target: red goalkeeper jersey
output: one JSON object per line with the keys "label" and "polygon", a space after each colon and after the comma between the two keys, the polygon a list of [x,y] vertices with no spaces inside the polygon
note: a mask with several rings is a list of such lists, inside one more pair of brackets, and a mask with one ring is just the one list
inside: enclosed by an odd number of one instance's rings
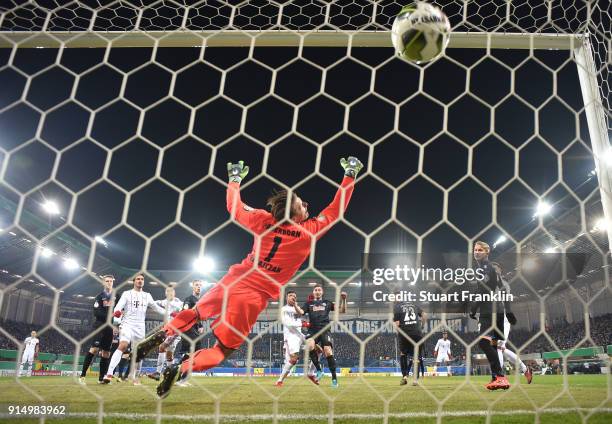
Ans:
{"label": "red goalkeeper jersey", "polygon": [[[341,214],[346,210],[354,188],[354,178],[344,177],[340,187],[331,203],[316,217],[305,221],[299,224],[285,224],[272,229],[276,221],[271,213],[264,210],[250,208],[241,201],[239,190],[239,184],[234,182],[229,183],[227,191],[227,208],[233,218],[256,235],[251,253],[239,264],[233,265],[220,283],[226,285],[236,285],[250,287],[267,295],[273,299],[278,299],[281,286],[286,284],[295,274],[301,265],[310,254],[312,237],[320,238],[338,219]],[[259,242],[261,246],[260,253],[256,261],[256,250]]]}

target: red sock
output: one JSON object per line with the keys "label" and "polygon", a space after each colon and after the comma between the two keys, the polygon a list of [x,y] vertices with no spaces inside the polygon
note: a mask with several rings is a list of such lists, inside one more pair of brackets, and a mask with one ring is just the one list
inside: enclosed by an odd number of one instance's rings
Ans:
{"label": "red sock", "polygon": [[197,313],[195,309],[185,309],[178,313],[164,328],[166,331],[168,336],[171,336],[177,334],[177,332],[185,332],[191,328],[195,324],[197,320]]}
{"label": "red sock", "polygon": [[185,373],[190,371],[203,371],[214,367],[221,363],[224,359],[225,355],[219,346],[217,344],[212,348],[199,350],[195,352],[192,359],[191,358],[183,362],[181,368],[181,373]]}

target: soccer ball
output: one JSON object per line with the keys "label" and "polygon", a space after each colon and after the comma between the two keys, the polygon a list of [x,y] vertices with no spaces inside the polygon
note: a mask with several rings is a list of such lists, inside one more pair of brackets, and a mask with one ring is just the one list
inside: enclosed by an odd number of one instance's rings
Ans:
{"label": "soccer ball", "polygon": [[436,6],[423,2],[417,2],[403,7],[393,23],[391,37],[396,54],[403,59],[419,64],[429,62],[438,58],[443,54],[448,43],[451,29],[447,16]]}

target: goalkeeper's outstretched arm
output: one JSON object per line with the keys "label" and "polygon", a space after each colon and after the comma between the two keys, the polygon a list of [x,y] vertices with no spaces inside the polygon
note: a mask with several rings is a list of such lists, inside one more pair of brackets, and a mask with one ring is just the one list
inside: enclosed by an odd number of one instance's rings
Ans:
{"label": "goalkeeper's outstretched arm", "polygon": [[332,202],[315,218],[304,223],[306,229],[319,238],[337,221],[340,215],[346,211],[353,192],[355,180],[359,171],[363,168],[363,164],[355,157],[349,157],[348,159],[342,158],[340,163],[345,172],[345,176]]}
{"label": "goalkeeper's outstretched arm", "polygon": [[247,175],[249,171],[249,167],[244,165],[242,160],[237,163],[227,163],[228,179],[229,179],[226,198],[227,209],[233,219],[245,227],[257,233],[264,231],[260,224],[263,218],[269,216],[268,212],[264,210],[251,208],[242,202],[240,194],[240,184]]}

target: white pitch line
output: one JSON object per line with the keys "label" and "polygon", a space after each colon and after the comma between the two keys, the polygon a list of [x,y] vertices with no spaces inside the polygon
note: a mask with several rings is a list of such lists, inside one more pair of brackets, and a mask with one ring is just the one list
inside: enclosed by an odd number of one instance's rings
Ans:
{"label": "white pitch line", "polygon": [[[275,418],[280,421],[286,421],[306,418],[314,420],[328,421],[330,416],[322,414],[306,416],[302,414],[257,414],[249,415],[227,414],[221,414],[217,417],[223,422],[248,421],[269,421]],[[530,415],[539,414],[558,414],[578,412],[612,413],[612,408],[548,408],[539,410],[526,410],[494,411],[490,413],[491,416]],[[457,417],[485,416],[489,415],[488,411],[476,410],[478,411],[447,411],[439,413],[420,412],[388,413],[387,418],[420,418]],[[158,419],[158,414],[122,413],[104,413],[104,418],[119,418],[136,421],[146,419]],[[171,415],[161,414],[162,419],[168,419],[186,421],[213,421],[217,418],[214,414],[206,415]],[[368,414],[334,414],[332,419],[349,420],[381,419],[381,414]],[[99,414],[90,412],[74,413],[69,412],[63,416],[50,416],[46,418],[60,419],[83,418],[97,418]],[[0,413],[0,418],[34,418],[31,416],[18,416]]]}

